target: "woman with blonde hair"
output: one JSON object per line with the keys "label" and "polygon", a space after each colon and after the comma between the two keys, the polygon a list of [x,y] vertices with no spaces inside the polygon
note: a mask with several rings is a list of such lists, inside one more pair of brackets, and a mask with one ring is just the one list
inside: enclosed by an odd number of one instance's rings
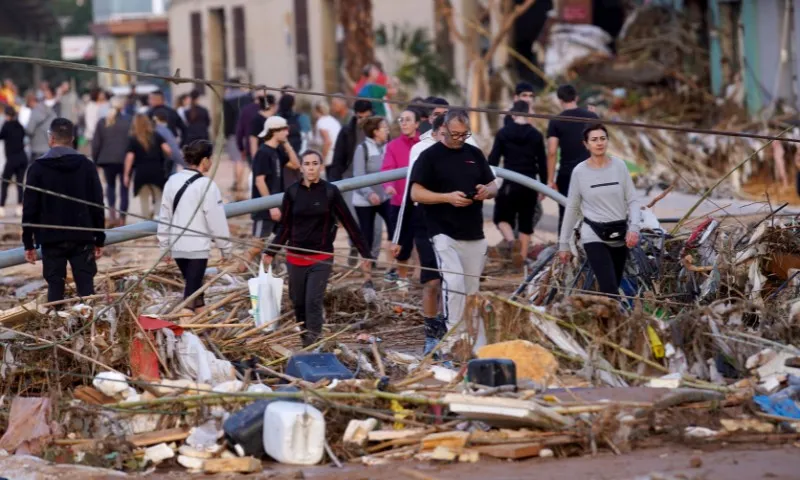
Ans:
{"label": "woman with blonde hair", "polygon": [[156,133],[152,122],[145,114],[138,114],[133,118],[132,134],[129,140],[125,161],[124,180],[125,186],[129,186],[133,172],[134,196],[140,196],[142,215],[147,218],[152,218],[161,201],[162,192],[167,176],[164,159],[170,157],[172,153],[171,149],[162,136]]}
{"label": "woman with blonde hair", "polygon": [[[107,205],[111,208],[110,213],[111,227],[124,225],[129,203],[129,190],[123,181],[124,165],[128,144],[128,140],[131,128],[131,118],[124,114],[125,99],[114,96],[111,100],[111,107],[107,117],[100,119],[97,123],[92,141],[92,157],[96,164],[102,168],[105,179]],[[119,210],[116,209],[116,201],[117,179],[119,179],[120,186],[119,197]]]}

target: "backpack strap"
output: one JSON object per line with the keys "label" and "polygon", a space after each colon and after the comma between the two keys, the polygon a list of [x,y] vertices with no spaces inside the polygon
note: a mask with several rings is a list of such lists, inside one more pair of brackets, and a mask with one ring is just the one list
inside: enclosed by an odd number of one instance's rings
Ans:
{"label": "backpack strap", "polygon": [[197,172],[197,173],[188,179],[186,181],[181,187],[176,194],[173,201],[172,210],[173,214],[175,213],[178,205],[181,199],[188,187],[198,179],[203,177],[202,173]]}
{"label": "backpack strap", "polygon": [[361,146],[363,150],[364,159],[365,165],[368,163],[369,159],[369,151],[367,146],[366,141],[365,141],[361,143]]}

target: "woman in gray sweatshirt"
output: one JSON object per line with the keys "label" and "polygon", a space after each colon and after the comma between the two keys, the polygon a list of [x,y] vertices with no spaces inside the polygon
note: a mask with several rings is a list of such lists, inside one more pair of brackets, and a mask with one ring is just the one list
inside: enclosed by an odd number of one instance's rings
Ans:
{"label": "woman in gray sweatshirt", "polygon": [[[361,231],[369,248],[373,250],[374,242],[381,242],[380,238],[374,239],[375,221],[376,215],[380,215],[386,224],[389,238],[393,236],[394,224],[391,213],[390,198],[397,193],[392,186],[374,185],[375,186],[361,188],[354,191],[353,202]],[[365,140],[356,147],[353,160],[353,176],[357,177],[368,174],[377,173],[381,171],[387,143],[389,136],[389,129],[385,119],[381,117],[370,117],[363,123],[363,129],[366,136]]]}
{"label": "woman in gray sweatshirt", "polygon": [[579,219],[583,217],[580,233],[580,239],[588,261],[597,280],[600,293],[617,297],[629,249],[635,247],[639,240],[641,214],[633,183],[625,162],[607,154],[608,132],[603,124],[591,124],[583,131],[584,143],[591,156],[572,171],[566,209],[559,242],[559,257],[564,264],[572,258],[569,243]]}
{"label": "woman in gray sweatshirt", "polygon": [[[97,165],[102,168],[105,179],[106,187],[105,193],[107,204],[111,209],[110,214],[112,227],[125,225],[129,202],[129,190],[123,183],[124,164],[131,127],[131,118],[125,115],[123,111],[125,104],[124,99],[119,97],[113,97],[111,101],[111,108],[107,117],[100,119],[97,123],[92,140],[92,157]],[[119,210],[116,209],[117,190],[117,180],[119,184]]]}

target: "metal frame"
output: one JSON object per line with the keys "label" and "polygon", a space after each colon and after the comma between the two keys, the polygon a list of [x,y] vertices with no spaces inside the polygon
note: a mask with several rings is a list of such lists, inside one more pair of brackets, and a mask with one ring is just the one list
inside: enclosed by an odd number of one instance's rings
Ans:
{"label": "metal frame", "polygon": [[[399,169],[371,174],[335,182],[338,188],[344,192],[406,178],[407,167]],[[155,234],[157,230],[157,223],[153,221],[147,221],[108,230],[105,245],[111,245],[141,238]],[[227,218],[245,215],[261,210],[278,207],[282,204],[283,193],[266,197],[231,203],[224,206]],[[502,168],[496,167],[492,169],[497,177],[523,185],[547,196],[562,205],[566,205],[566,198],[558,192],[531,178]],[[25,263],[23,247],[0,252],[0,269]]]}

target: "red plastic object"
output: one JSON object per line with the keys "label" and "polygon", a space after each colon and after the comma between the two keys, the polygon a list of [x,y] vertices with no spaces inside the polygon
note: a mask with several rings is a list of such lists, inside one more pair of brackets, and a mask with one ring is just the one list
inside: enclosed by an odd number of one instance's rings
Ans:
{"label": "red plastic object", "polygon": [[[141,337],[141,332],[137,332],[131,344],[130,355],[131,372],[134,378],[138,377],[149,380],[160,380],[158,356],[147,340]],[[139,316],[138,322],[149,337],[152,343],[155,344],[155,339],[152,331],[164,328],[170,328],[178,336],[182,335],[184,330],[177,324],[156,318],[145,316]]]}

